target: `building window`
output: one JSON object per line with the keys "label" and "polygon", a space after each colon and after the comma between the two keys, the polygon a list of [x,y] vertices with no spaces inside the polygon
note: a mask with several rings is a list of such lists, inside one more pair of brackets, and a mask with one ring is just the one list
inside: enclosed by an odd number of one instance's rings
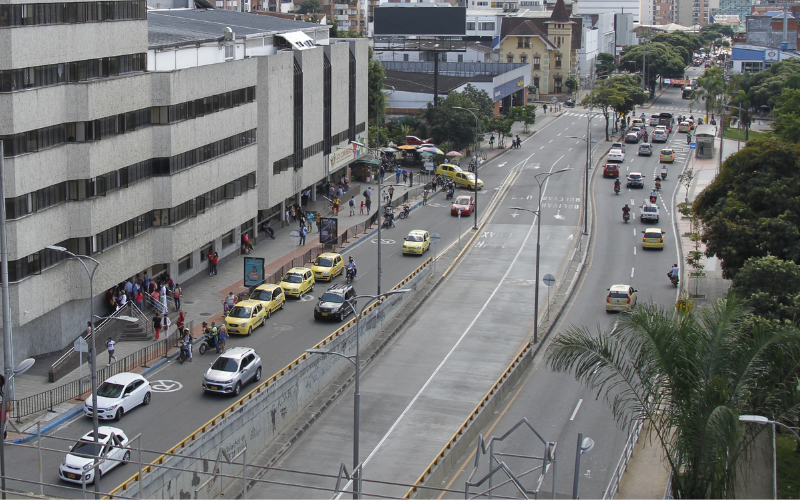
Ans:
{"label": "building window", "polygon": [[540,78],[538,77],[534,77],[533,80],[534,84],[533,82],[534,88],[535,86],[537,90],[540,89]]}
{"label": "building window", "polygon": [[224,235],[223,234],[222,241],[222,247],[223,249],[228,247],[234,244],[235,242],[235,228]]}
{"label": "building window", "polygon": [[466,30],[469,31],[474,31],[475,29],[475,22],[467,22],[466,26]]}
{"label": "building window", "polygon": [[457,57],[457,61],[460,62],[464,62],[464,58],[463,54],[459,54]]}
{"label": "building window", "polygon": [[513,54],[508,54],[507,57],[507,61],[508,63],[512,63],[514,62],[514,58]]}
{"label": "building window", "polygon": [[561,68],[562,64],[562,58],[561,54],[556,54],[555,57],[555,68]]}
{"label": "building window", "polygon": [[523,54],[521,54],[520,57],[520,62],[523,64],[527,63],[527,55]]}
{"label": "building window", "polygon": [[539,56],[534,56],[533,58],[533,62],[534,70],[540,70],[541,68],[541,60]]}
{"label": "building window", "polygon": [[225,45],[224,49],[225,55],[224,53],[224,58],[225,62],[234,60],[235,54],[235,49],[234,45]]}
{"label": "building window", "polygon": [[494,31],[495,29],[495,23],[493,22],[483,22],[479,23],[479,30],[482,31]]}
{"label": "building window", "polygon": [[524,38],[522,37],[517,37],[517,48],[523,48],[524,46]]}
{"label": "building window", "polygon": [[403,54],[403,61],[409,61],[409,54]]}
{"label": "building window", "polygon": [[192,269],[192,254],[187,254],[187,255],[178,260],[178,273],[179,275],[183,273]]}

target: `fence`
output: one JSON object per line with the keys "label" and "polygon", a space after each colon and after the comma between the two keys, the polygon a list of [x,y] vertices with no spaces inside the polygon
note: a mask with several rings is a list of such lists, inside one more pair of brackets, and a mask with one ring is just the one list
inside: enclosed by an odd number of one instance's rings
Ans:
{"label": "fence", "polygon": [[628,464],[632,455],[644,423],[641,419],[636,421],[632,430],[628,437],[623,451],[603,496],[603,500],[612,500],[618,491],[622,475],[626,472]]}
{"label": "fence", "polygon": [[[20,423],[20,418],[44,410],[53,411],[53,407],[72,399],[78,398],[90,385],[81,378],[49,390],[21,399],[11,401],[11,417]],[[118,373],[124,372],[139,367],[145,367],[150,362],[161,357],[166,357],[170,348],[178,345],[179,336],[177,329],[162,340],[157,341],[117,361],[111,365],[97,370],[97,380],[102,381]]]}

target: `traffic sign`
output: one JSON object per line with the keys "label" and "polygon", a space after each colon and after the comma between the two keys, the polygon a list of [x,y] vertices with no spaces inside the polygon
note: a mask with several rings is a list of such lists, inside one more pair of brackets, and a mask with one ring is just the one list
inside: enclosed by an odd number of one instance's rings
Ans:
{"label": "traffic sign", "polygon": [[693,150],[697,148],[697,143],[695,142],[691,142],[689,145],[691,150]]}
{"label": "traffic sign", "polygon": [[543,281],[546,286],[551,287],[555,282],[555,277],[551,274],[547,274],[543,277]]}
{"label": "traffic sign", "polygon": [[686,313],[692,310],[693,309],[693,305],[690,301],[683,299],[681,299],[676,302],[675,306],[678,311],[682,313]]}
{"label": "traffic sign", "polygon": [[552,103],[557,103],[558,101],[559,100],[555,97],[552,97],[551,100]]}
{"label": "traffic sign", "polygon": [[79,338],[75,340],[74,345],[74,350],[78,352],[89,352],[88,344],[84,338],[80,337],[77,337]]}

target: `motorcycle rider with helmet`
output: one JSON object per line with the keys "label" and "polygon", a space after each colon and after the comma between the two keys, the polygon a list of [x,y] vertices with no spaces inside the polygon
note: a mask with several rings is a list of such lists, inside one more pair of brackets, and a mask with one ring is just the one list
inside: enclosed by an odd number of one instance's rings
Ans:
{"label": "motorcycle rider with helmet", "polygon": [[620,190],[620,182],[619,178],[616,178],[614,184],[614,190],[615,192],[619,192]]}
{"label": "motorcycle rider with helmet", "polygon": [[627,219],[629,216],[630,209],[626,203],[625,205],[622,209],[623,215],[623,219]]}
{"label": "motorcycle rider with helmet", "polygon": [[346,265],[346,268],[348,272],[352,272],[352,275],[353,279],[356,277],[357,271],[356,265],[354,260],[352,256],[350,256],[348,261]]}

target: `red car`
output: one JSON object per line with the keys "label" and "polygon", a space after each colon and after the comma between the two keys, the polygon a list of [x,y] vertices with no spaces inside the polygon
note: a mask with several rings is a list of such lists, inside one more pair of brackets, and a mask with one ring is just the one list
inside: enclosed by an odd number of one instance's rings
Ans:
{"label": "red car", "polygon": [[605,165],[603,172],[603,176],[604,178],[608,177],[619,178],[619,168],[617,164],[609,163]]}
{"label": "red car", "polygon": [[420,138],[416,136],[409,135],[407,136],[406,137],[406,143],[409,145],[419,145],[427,143],[433,143],[433,138],[421,139]]}
{"label": "red car", "polygon": [[474,209],[475,205],[475,199],[471,196],[459,196],[453,203],[451,209],[451,215],[458,215],[459,211],[461,211],[461,216],[469,216]]}

